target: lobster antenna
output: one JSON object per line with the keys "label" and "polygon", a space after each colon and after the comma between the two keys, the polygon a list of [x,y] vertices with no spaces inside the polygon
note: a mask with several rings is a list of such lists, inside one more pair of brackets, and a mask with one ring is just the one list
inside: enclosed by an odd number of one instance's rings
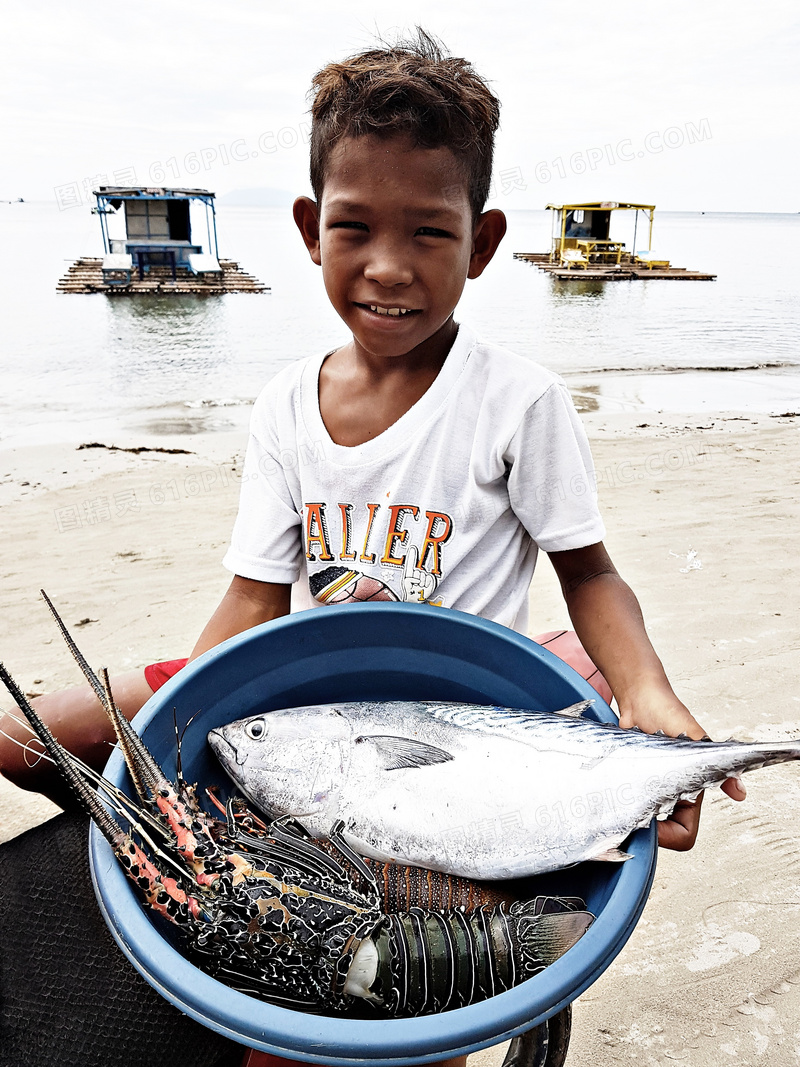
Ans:
{"label": "lobster antenna", "polygon": [[182,757],[181,748],[182,734],[179,732],[177,720],[177,710],[174,705],[172,710],[173,722],[173,728],[175,737],[176,749],[176,780],[179,790],[185,785],[182,772]]}
{"label": "lobster antenna", "polygon": [[[149,826],[163,836],[165,832],[163,824],[145,809],[140,809],[128,795],[75,755],[70,754],[70,759],[76,768],[92,786],[96,794],[101,789],[112,808],[138,829],[140,824],[133,819],[132,813],[140,820],[146,821]],[[0,728],[0,735],[19,747],[56,766],[56,761],[47,751],[35,752],[27,748],[32,739],[40,740],[36,732],[27,720],[11,712],[4,712],[3,715],[11,719],[30,733],[31,737],[28,742],[21,741]],[[160,855],[164,855],[155,845],[155,850]],[[165,856],[170,862],[175,866],[171,857]]]}
{"label": "lobster antenna", "polygon": [[101,671],[104,697],[103,704],[112,725],[139,798],[145,799],[148,793],[152,795],[162,774],[147,750],[142,758],[139,750],[142,746],[136,744],[131,737],[132,732],[138,740],[138,736],[131,729],[126,730],[122,723],[130,725],[117,707],[114,700],[107,668],[103,667]]}
{"label": "lobster antenna", "polygon": [[100,701],[104,704],[105,694],[100,680],[95,672],[91,668],[68,631],[61,617],[50,599],[44,590],[40,588],[40,593],[48,607],[73,657]]}
{"label": "lobster antenna", "polygon": [[177,708],[173,705],[173,727],[175,736],[176,748],[176,778],[179,789],[184,789],[186,786],[186,782],[183,776],[182,763],[182,744],[185,733],[195,716],[191,717],[182,730],[179,730],[177,719]]}
{"label": "lobster antenna", "polygon": [[[104,685],[83,656],[54,605],[44,590],[40,591],[73,657],[98,698],[111,722],[124,754],[137,790],[142,800],[148,799],[147,792],[152,796],[165,777],[163,772],[144,745],[136,732],[114,703],[109,684]],[[123,743],[123,736],[127,739]]]}
{"label": "lobster antenna", "polygon": [[[27,722],[12,713],[4,713],[30,730],[47,750],[40,755],[57,766],[85,812],[93,820],[117,854],[128,837],[100,800],[96,789],[85,781],[84,774],[106,792],[110,805],[131,824],[158,856],[170,864],[178,874],[185,877],[186,871],[151,838],[139,820],[142,816],[151,828],[163,836],[165,828],[147,812],[137,809],[131,799],[100,774],[69,753],[58,741],[27,699],[4,665],[0,661],[0,678],[17,705],[22,710]],[[13,738],[9,738],[19,744],[23,744]]]}
{"label": "lobster antenna", "polygon": [[117,847],[124,835],[122,830],[110,815],[75,766],[70,755],[57,740],[27,699],[4,665],[0,662],[0,678],[67,782],[87,815],[94,819],[101,831],[113,847]]}
{"label": "lobster antenna", "polygon": [[[70,754],[71,762],[93,786],[96,791],[101,788],[118,813],[126,815],[117,804],[127,805],[129,810],[135,803],[121,790],[74,754]],[[0,727],[0,736],[26,751],[26,764],[28,754],[36,755],[37,761],[44,760],[57,767],[55,759],[45,751],[37,751],[29,749],[30,741],[34,739],[41,741],[33,728],[27,720],[11,712],[3,712],[0,718],[7,717],[30,733],[31,737],[25,742],[14,737]],[[140,815],[145,815],[155,826],[163,830],[163,826],[144,810]]]}
{"label": "lobster antenna", "polygon": [[[55,765],[55,761],[44,751],[39,751],[29,748],[30,742],[36,737],[35,733],[28,723],[11,713],[5,712],[3,716],[8,715],[10,718],[30,731],[33,736],[24,742],[8,733],[0,727],[0,736],[5,738],[10,742],[23,749],[25,762],[29,768],[35,767],[41,760],[45,760]],[[28,762],[28,755],[35,755],[37,758],[36,763],[32,764]]]}
{"label": "lobster antenna", "polygon": [[[140,800],[144,805],[160,797],[164,798],[175,792],[175,787],[165,774],[130,723],[115,704],[106,673],[104,669],[105,686],[101,682],[78,649],[61,618],[46,593],[40,590],[73,656],[97,695],[112,724]],[[185,817],[199,822],[207,839],[206,844],[215,855],[219,851],[212,838],[212,834],[205,813],[200,811],[190,790],[182,789],[181,804],[186,808]],[[181,828],[173,825],[172,830],[177,841],[181,835]]]}
{"label": "lobster antenna", "polygon": [[183,776],[182,767],[182,750],[183,740],[188,729],[200,713],[200,711],[195,712],[187,721],[183,728],[179,732],[177,721],[177,708],[173,705],[173,723],[176,740],[176,773],[178,784],[180,788],[185,788],[187,784]]}

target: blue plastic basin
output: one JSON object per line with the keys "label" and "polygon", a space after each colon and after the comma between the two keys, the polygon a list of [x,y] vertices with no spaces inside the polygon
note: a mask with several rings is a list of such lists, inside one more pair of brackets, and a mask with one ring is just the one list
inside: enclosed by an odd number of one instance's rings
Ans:
{"label": "blue plastic basin", "polygon": [[[584,698],[594,699],[593,715],[600,720],[615,721],[612,711],[580,676],[551,653],[504,627],[458,612],[419,605],[346,605],[302,612],[256,628],[227,641],[188,666],[151,698],[136,718],[135,725],[168,775],[175,774],[174,707],[180,726],[197,714],[183,741],[183,776],[204,786],[214,783],[227,788],[226,780],[205,740],[209,729],[248,715],[304,704],[359,699],[447,699],[553,711]],[[515,988],[476,1005],[422,1018],[374,1021],[307,1014],[268,1004],[228,988],[200,971],[177,950],[168,931],[143,908],[103,837],[92,827],[89,857],[100,907],[119,946],[147,981],[185,1014],[242,1044],[291,1059],[362,1067],[366,1061],[400,1065],[429,1062],[471,1052],[507,1039],[561,1010],[599,977],[624,945],[644,907],[655,870],[656,828],[636,832],[625,849],[634,855],[626,864],[591,863],[528,881],[529,892],[554,891],[582,896],[597,919],[581,940],[559,961]],[[112,781],[130,790],[122,757],[115,750],[105,772]]]}

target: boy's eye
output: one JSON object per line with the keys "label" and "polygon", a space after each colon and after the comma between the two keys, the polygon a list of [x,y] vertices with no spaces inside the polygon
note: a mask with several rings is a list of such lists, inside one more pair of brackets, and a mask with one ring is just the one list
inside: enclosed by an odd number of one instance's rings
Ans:
{"label": "boy's eye", "polygon": [[340,220],[330,224],[330,228],[351,229],[355,229],[365,231],[369,230],[366,224],[361,222],[350,220]]}
{"label": "boy's eye", "polygon": [[428,226],[424,226],[417,229],[416,234],[420,236],[447,237],[453,236],[447,231],[433,227]]}

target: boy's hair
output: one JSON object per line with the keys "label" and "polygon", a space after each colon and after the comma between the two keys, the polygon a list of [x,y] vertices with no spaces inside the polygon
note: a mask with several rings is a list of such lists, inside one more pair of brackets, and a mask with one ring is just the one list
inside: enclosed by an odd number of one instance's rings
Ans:
{"label": "boy's hair", "polygon": [[408,135],[416,146],[426,148],[449,147],[462,167],[474,219],[481,213],[489,193],[492,168],[494,135],[499,125],[499,102],[468,61],[447,55],[438,41],[418,27],[415,36],[382,49],[365,51],[339,63],[331,63],[316,74],[311,84],[313,90],[310,175],[312,187],[318,202],[322,194],[329,157],[335,145],[344,137]]}

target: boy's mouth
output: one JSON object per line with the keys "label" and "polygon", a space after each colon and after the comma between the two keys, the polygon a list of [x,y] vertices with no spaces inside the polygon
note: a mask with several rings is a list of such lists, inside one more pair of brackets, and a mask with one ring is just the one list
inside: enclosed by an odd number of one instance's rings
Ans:
{"label": "boy's mouth", "polygon": [[359,302],[358,306],[369,310],[374,313],[382,316],[395,317],[401,317],[416,313],[417,309],[398,307],[385,307],[378,305],[360,304]]}

